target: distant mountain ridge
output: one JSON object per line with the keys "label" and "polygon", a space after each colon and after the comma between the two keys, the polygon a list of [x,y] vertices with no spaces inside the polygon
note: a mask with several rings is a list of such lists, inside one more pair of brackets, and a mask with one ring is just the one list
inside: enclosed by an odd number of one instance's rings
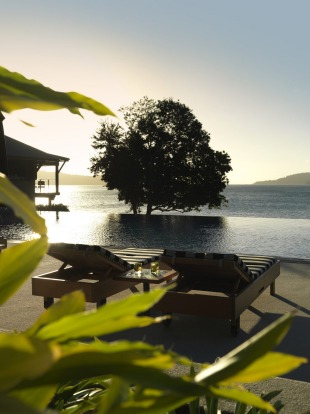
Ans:
{"label": "distant mountain ridge", "polygon": [[276,180],[260,181],[255,182],[254,185],[310,185],[310,172],[305,172],[307,173],[302,173],[290,175]]}
{"label": "distant mountain ridge", "polygon": [[[77,175],[64,173],[60,172],[59,177],[60,186],[61,185],[104,185],[106,184],[102,181],[101,181],[100,177],[95,177],[83,175]],[[54,180],[55,176],[54,172],[42,171],[38,171],[38,179],[49,180]]]}

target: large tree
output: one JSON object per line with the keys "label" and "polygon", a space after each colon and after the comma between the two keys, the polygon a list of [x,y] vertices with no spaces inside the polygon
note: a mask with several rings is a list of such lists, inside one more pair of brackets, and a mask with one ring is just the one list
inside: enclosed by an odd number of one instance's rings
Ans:
{"label": "large tree", "polygon": [[126,126],[107,121],[103,121],[100,128],[92,138],[92,146],[98,152],[91,160],[91,171],[94,176],[101,175],[102,180],[105,181],[108,189],[117,189],[119,193],[118,198],[129,205],[134,214],[141,212],[141,207],[146,206],[147,216],[156,210],[164,212],[171,211],[188,212],[194,210],[199,211],[201,207],[207,205],[211,208],[220,206],[226,199],[221,193],[228,183],[227,173],[231,170],[230,158],[226,152],[214,151],[209,145],[210,137],[188,107],[178,101],[167,99],[155,101],[145,97],[129,106],[121,108]]}

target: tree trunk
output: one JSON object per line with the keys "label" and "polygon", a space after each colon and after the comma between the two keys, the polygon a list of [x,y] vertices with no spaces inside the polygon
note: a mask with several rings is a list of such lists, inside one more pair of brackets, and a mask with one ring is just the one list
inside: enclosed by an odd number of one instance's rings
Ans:
{"label": "tree trunk", "polygon": [[152,204],[147,204],[146,216],[147,215],[151,215],[152,211]]}
{"label": "tree trunk", "polygon": [[134,215],[137,215],[138,214],[138,210],[136,204],[132,203],[131,205],[132,209]]}
{"label": "tree trunk", "polygon": [[5,119],[2,113],[0,111],[0,172],[6,175],[8,175],[8,168],[7,157],[5,139],[4,135],[3,120]]}

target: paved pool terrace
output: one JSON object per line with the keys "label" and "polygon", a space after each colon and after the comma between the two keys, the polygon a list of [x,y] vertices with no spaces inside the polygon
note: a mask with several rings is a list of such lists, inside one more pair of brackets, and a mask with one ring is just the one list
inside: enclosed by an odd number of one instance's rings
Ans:
{"label": "paved pool terrace", "polygon": [[[293,310],[296,312],[291,329],[280,345],[275,350],[306,357],[310,360],[310,260],[282,259],[281,258],[281,272],[276,281],[276,296],[269,295],[269,289],[259,296],[249,309],[242,314],[240,331],[237,337],[232,337],[230,333],[230,322],[221,320],[183,315],[173,315],[173,321],[169,327],[158,324],[146,328],[132,330],[108,338],[112,340],[117,339],[141,340],[154,344],[162,344],[167,348],[189,357],[196,362],[213,362],[216,358],[224,355],[239,345],[282,315]],[[310,365],[309,363],[281,377],[247,387],[257,393],[279,389],[283,390],[279,397],[286,406],[281,412],[285,413],[300,414],[310,412]],[[33,323],[44,310],[43,305],[43,298],[33,296],[31,292],[31,279],[30,278],[9,301],[0,307],[0,331],[25,330]],[[58,269],[62,263],[46,254],[33,275],[38,275]],[[128,290],[112,297],[107,300],[117,300],[132,293]],[[95,308],[95,304],[87,304],[87,309]],[[182,369],[178,366],[176,372]]]}

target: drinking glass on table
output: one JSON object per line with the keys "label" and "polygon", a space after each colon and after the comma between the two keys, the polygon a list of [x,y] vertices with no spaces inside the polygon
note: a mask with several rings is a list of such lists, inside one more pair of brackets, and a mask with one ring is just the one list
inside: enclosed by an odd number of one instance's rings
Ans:
{"label": "drinking glass on table", "polygon": [[141,277],[142,267],[142,263],[140,262],[138,262],[134,264],[134,271],[136,276]]}

